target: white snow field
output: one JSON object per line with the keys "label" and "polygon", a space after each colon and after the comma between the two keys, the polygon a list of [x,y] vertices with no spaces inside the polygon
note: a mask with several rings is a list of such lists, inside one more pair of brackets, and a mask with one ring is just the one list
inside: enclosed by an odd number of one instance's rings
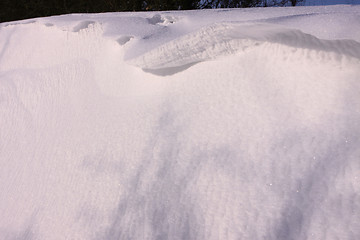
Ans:
{"label": "white snow field", "polygon": [[190,240],[241,239],[258,240],[327,239],[360,240],[360,6],[340,5],[323,7],[267,8],[164,12],[84,14],[65,15],[0,24],[0,240],[55,240],[59,239]]}

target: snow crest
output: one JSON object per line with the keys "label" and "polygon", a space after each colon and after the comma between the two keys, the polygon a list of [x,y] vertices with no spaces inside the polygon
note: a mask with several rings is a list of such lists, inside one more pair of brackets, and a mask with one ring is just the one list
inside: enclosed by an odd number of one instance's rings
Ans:
{"label": "snow crest", "polygon": [[146,71],[166,70],[167,69],[176,72],[191,66],[196,63],[214,59],[224,56],[251,50],[262,45],[267,43],[280,44],[292,47],[326,52],[330,52],[360,59],[360,43],[353,40],[321,40],[309,34],[304,33],[299,30],[286,28],[277,25],[265,24],[220,23],[209,26],[164,44],[138,57],[128,60],[128,63],[139,67]]}

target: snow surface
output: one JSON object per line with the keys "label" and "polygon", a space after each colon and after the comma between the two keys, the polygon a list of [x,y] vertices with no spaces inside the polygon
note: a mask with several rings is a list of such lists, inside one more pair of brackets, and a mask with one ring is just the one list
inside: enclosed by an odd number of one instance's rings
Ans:
{"label": "snow surface", "polygon": [[169,12],[76,14],[0,24],[0,239],[272,239],[276,240],[299,239],[360,239],[360,6],[340,6],[189,11]]}

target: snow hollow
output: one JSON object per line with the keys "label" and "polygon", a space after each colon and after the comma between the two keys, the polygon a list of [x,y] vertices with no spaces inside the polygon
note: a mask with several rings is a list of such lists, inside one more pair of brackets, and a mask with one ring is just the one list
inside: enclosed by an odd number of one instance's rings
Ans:
{"label": "snow hollow", "polygon": [[326,239],[358,240],[360,234],[360,6],[341,5],[322,7],[275,8],[132,13],[77,14],[34,19],[0,24],[0,239],[41,239],[95,239],[154,240],[167,239],[202,240],[249,239],[253,240]]}

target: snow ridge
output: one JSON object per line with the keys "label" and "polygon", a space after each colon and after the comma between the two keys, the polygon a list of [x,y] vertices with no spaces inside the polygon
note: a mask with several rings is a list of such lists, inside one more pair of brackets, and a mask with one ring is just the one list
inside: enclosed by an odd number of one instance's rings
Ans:
{"label": "snow ridge", "polygon": [[319,51],[329,52],[360,59],[360,43],[353,40],[321,40],[316,37],[298,30],[285,28],[277,25],[267,24],[251,24],[229,23],[219,23],[201,29],[169,42],[138,57],[128,60],[128,63],[139,67],[146,71],[165,69],[176,69],[180,70],[199,62],[215,59],[220,57],[250,50],[266,43],[273,43],[280,44],[296,48],[300,48]]}

